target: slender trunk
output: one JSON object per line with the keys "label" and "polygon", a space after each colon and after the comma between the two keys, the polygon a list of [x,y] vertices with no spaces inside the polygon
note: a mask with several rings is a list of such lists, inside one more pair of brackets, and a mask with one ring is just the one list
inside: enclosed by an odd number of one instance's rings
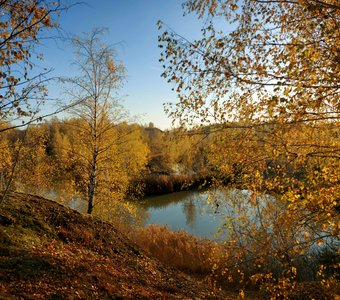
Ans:
{"label": "slender trunk", "polygon": [[97,103],[98,99],[94,96],[93,118],[92,131],[93,144],[92,161],[91,172],[89,177],[88,194],[88,208],[87,213],[91,215],[94,205],[97,176],[96,172],[97,170],[98,145],[97,124]]}
{"label": "slender trunk", "polygon": [[93,154],[93,164],[91,170],[89,181],[88,190],[88,206],[87,213],[90,214],[91,214],[94,206],[94,202],[96,185],[96,176],[97,160],[97,156],[96,149]]}

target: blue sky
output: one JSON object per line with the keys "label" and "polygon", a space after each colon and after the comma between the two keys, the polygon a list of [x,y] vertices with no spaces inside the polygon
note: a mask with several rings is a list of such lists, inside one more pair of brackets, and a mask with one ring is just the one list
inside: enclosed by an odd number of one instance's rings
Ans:
{"label": "blue sky", "polygon": [[[77,35],[90,31],[96,27],[105,27],[109,29],[104,41],[110,44],[121,43],[117,46],[118,54],[118,59],[122,61],[127,70],[127,79],[124,86],[119,93],[122,97],[124,106],[129,110],[132,115],[139,115],[142,124],[152,122],[158,127],[163,129],[171,127],[171,120],[164,114],[163,103],[176,101],[176,96],[171,90],[172,86],[167,83],[165,79],[160,77],[162,70],[162,65],[158,62],[160,51],[157,40],[159,33],[156,24],[158,20],[162,20],[178,33],[190,39],[198,35],[200,31],[200,24],[194,15],[183,17],[182,0],[90,0],[85,4],[79,4],[61,15],[59,22],[62,29],[68,36]],[[75,72],[71,65],[73,54],[71,46],[66,42],[57,39],[56,41],[45,41],[40,48],[44,55],[44,65],[54,68],[54,75],[69,75]],[[52,97],[56,92],[56,88],[51,87]]]}

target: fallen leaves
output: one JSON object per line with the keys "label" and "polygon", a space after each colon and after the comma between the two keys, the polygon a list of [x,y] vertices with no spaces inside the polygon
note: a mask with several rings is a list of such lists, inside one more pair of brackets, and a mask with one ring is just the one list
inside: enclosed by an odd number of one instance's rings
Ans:
{"label": "fallen leaves", "polygon": [[[4,242],[0,243],[0,261],[1,271],[0,296],[5,298],[10,296],[39,299],[53,298],[80,299],[109,299],[113,297],[152,298],[167,298],[178,299],[205,298],[209,296],[209,288],[175,270],[163,266],[156,260],[150,258],[135,246],[111,225],[80,214],[51,201],[39,197],[22,194],[12,194],[6,204],[0,207],[0,214],[15,220],[11,225],[4,224],[0,225],[8,233],[14,235],[25,226],[32,226],[28,229],[23,231],[13,243]],[[27,239],[24,234],[35,236],[35,244],[23,243],[20,239]],[[93,233],[89,239],[89,231]],[[81,236],[84,231],[85,239]]]}

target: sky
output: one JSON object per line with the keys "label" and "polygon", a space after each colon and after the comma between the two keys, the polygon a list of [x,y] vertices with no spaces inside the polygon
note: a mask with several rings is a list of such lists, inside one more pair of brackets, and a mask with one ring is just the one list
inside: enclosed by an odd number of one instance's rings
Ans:
{"label": "sky", "polygon": [[[182,0],[90,0],[77,5],[62,14],[58,20],[63,36],[80,35],[93,29],[104,27],[109,30],[105,37],[105,42],[109,44],[117,44],[116,48],[118,53],[117,59],[123,63],[127,70],[127,77],[123,87],[119,92],[120,97],[124,106],[132,115],[136,115],[142,124],[153,122],[155,126],[164,129],[171,128],[171,121],[164,112],[163,103],[168,102],[176,102],[176,95],[171,90],[172,86],[163,78],[161,78],[162,66],[159,62],[160,52],[158,45],[158,29],[156,25],[157,21],[161,20],[175,31],[188,39],[192,39],[200,34],[200,24],[195,15],[183,16]],[[44,65],[54,69],[53,76],[66,75],[78,74],[71,63],[74,58],[72,48],[69,42],[60,39],[43,41],[40,48],[44,55]],[[49,88],[52,96],[56,95],[58,87],[54,86]]]}

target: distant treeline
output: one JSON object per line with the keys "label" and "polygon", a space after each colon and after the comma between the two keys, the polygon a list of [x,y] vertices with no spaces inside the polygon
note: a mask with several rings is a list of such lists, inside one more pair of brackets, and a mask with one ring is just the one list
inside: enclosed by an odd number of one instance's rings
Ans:
{"label": "distant treeline", "polygon": [[[321,171],[319,163],[309,167],[295,158],[294,153],[288,156],[281,152],[283,147],[280,140],[271,139],[270,133],[273,126],[254,128],[238,128],[236,123],[233,128],[225,128],[221,125],[214,125],[188,130],[175,129],[163,131],[152,125],[129,124],[124,122],[116,125],[103,144],[102,149],[109,143],[112,149],[101,160],[101,173],[97,190],[109,198],[122,199],[131,194],[138,198],[149,195],[156,195],[210,186],[214,184],[232,184],[238,187],[253,181],[258,178],[256,187],[279,193],[284,193],[291,184],[284,181],[279,184],[267,184],[272,180],[278,180],[283,177],[296,179],[296,184],[307,181],[309,173]],[[12,182],[13,188],[31,192],[41,189],[50,189],[55,185],[64,186],[66,190],[79,194],[86,194],[86,162],[91,155],[85,141],[88,137],[84,133],[78,134],[83,122],[76,118],[60,120],[56,118],[23,130],[7,131],[1,135],[0,146],[0,185],[2,189],[10,179],[12,166],[16,164]],[[286,131],[285,136],[302,135],[309,135],[312,128],[306,125],[299,125],[299,128],[293,127]],[[319,134],[332,140],[339,130],[334,130],[329,137],[323,133],[323,128],[319,126]],[[268,140],[276,145],[268,146]],[[7,126],[3,122],[2,127]]]}

